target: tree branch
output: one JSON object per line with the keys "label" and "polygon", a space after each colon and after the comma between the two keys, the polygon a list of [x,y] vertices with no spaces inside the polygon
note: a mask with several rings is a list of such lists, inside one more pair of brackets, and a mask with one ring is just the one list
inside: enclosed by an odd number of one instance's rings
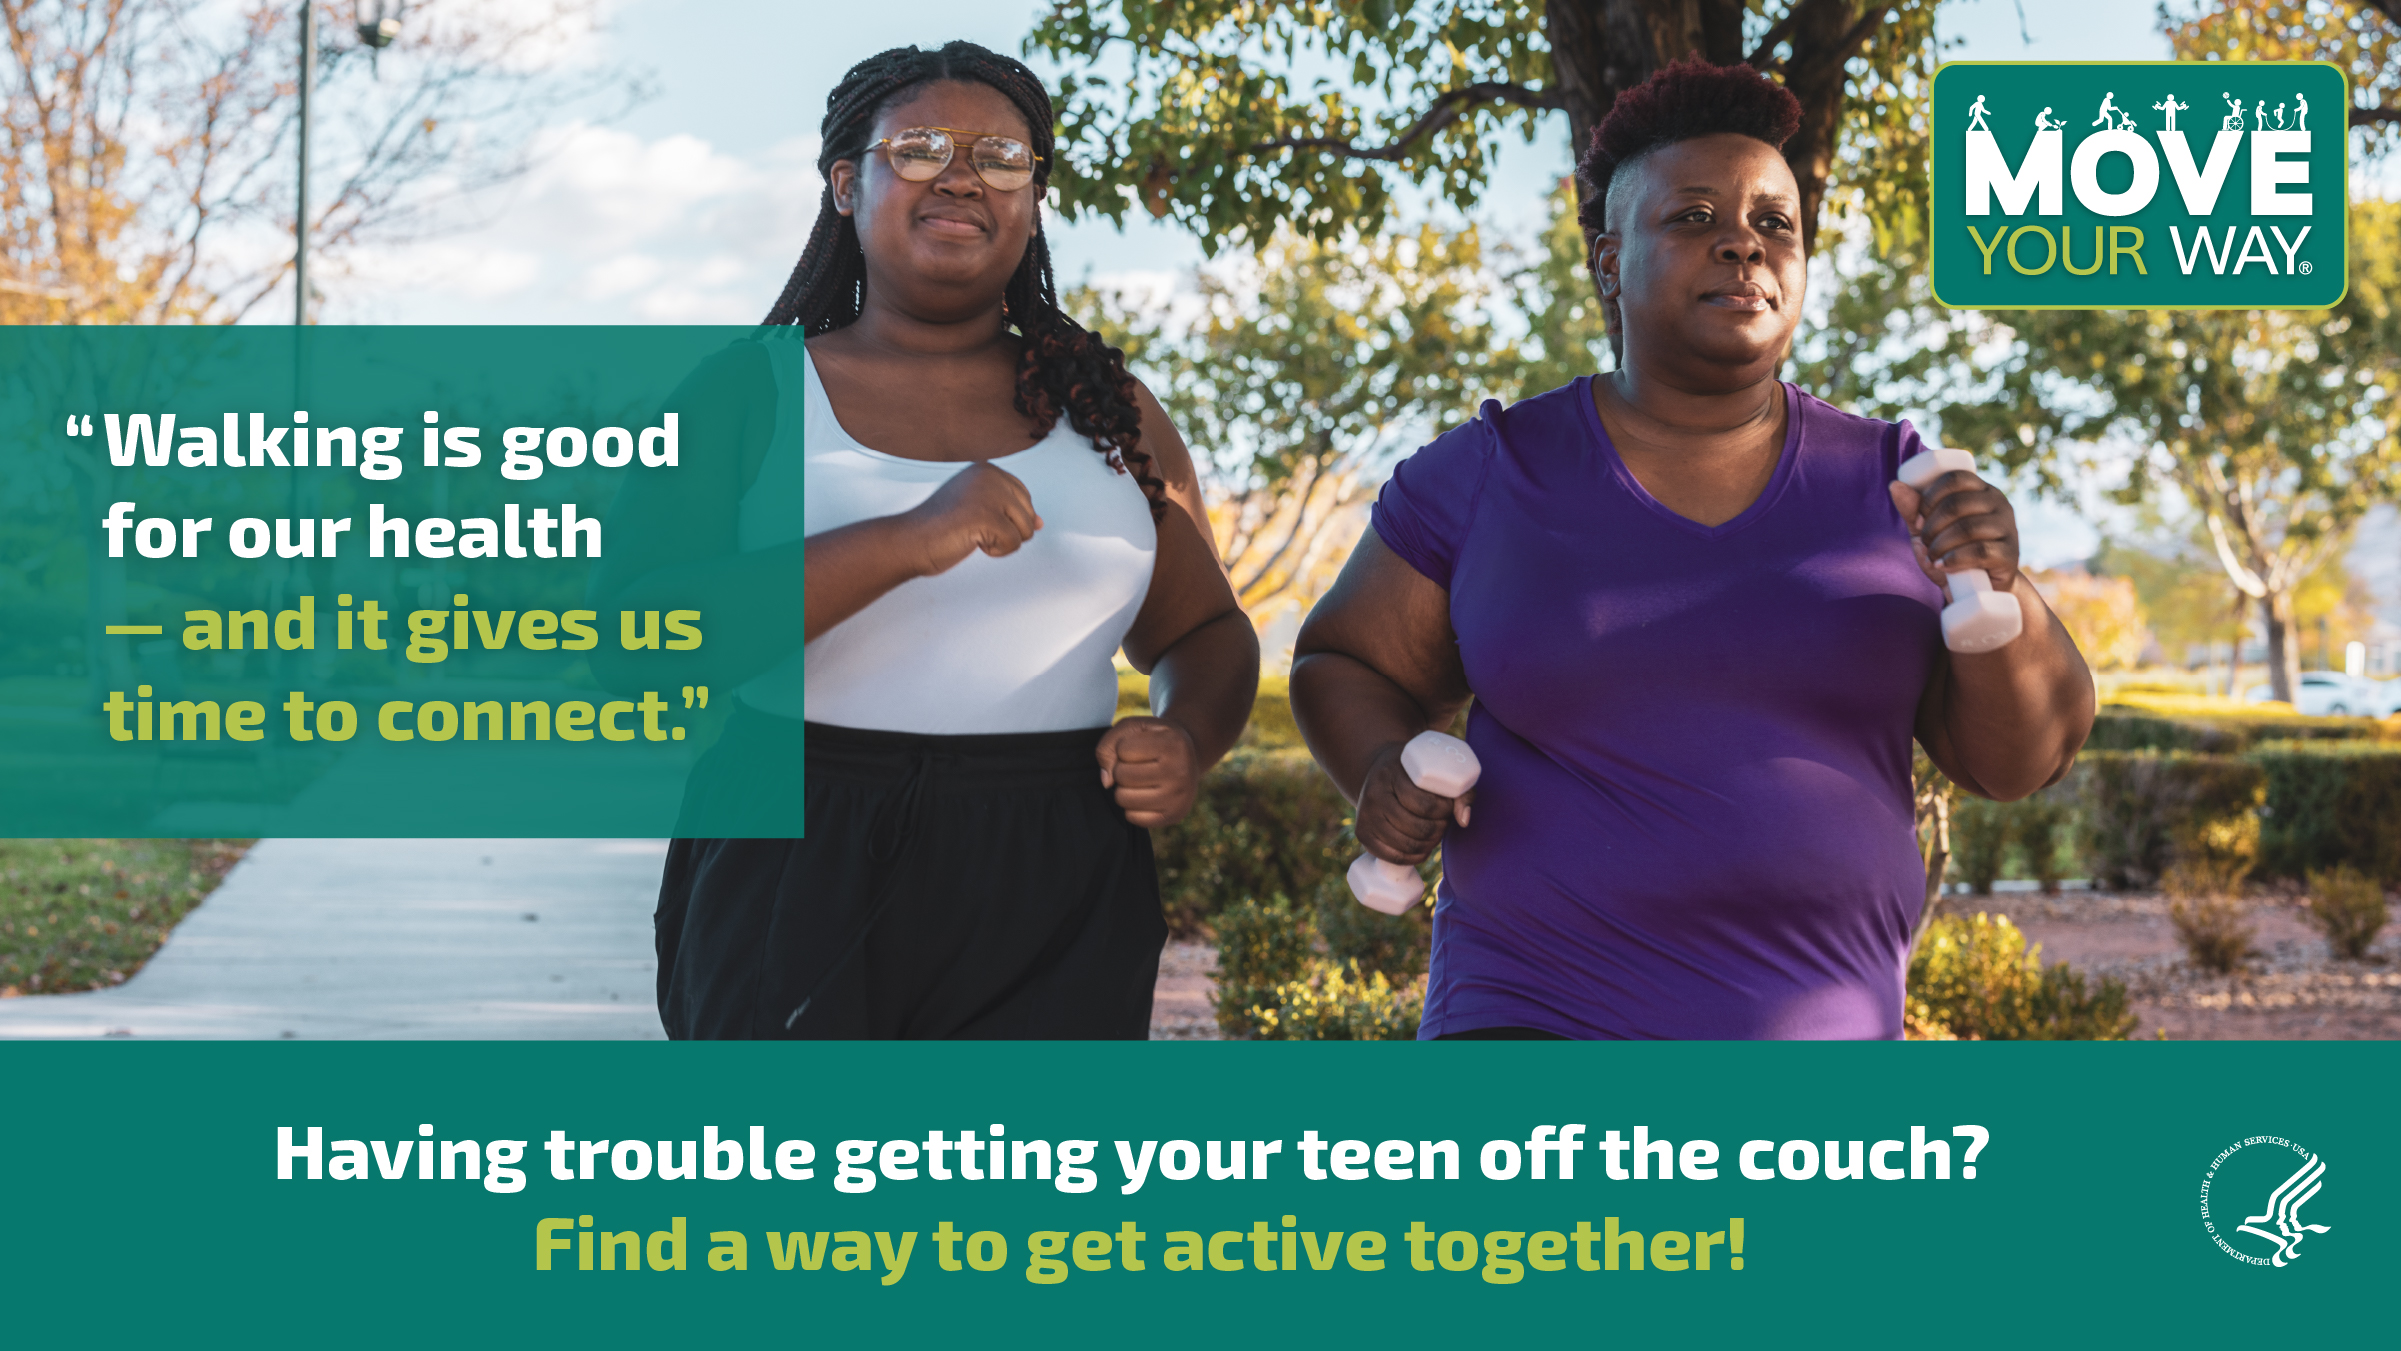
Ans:
{"label": "tree branch", "polygon": [[1831,57],[1836,63],[1845,62],[1883,20],[1885,9],[1880,0],[1872,0],[1865,12],[1831,49]]}
{"label": "tree branch", "polygon": [[1361,147],[1349,139],[1333,137],[1280,137],[1249,146],[1246,153],[1259,154],[1279,149],[1328,151],[1349,158],[1396,162],[1408,156],[1412,143],[1442,130],[1458,120],[1473,106],[1498,103],[1545,110],[1564,108],[1565,98],[1553,93],[1531,90],[1516,84],[1485,82],[1461,87],[1438,96],[1431,108],[1384,147]]}
{"label": "tree branch", "polygon": [[[1808,0],[1796,0],[1783,18],[1770,28],[1744,63],[1763,73],[1770,73],[1782,66],[1783,62],[1772,57],[1775,46],[1789,38],[1803,12],[1807,8]],[[1825,55],[1836,64],[1844,63],[1882,19],[1886,8],[1882,0],[1873,0],[1862,14]]]}
{"label": "tree branch", "polygon": [[1321,455],[1310,458],[1310,473],[1299,499],[1292,523],[1283,540],[1266,559],[1254,566],[1251,577],[1234,587],[1238,596],[1245,595],[1268,578],[1299,536],[1306,524],[1312,500],[1323,477],[1324,459]]}
{"label": "tree branch", "polygon": [[[2401,124],[2401,109],[2382,107],[2363,107],[2353,106],[2349,111],[2349,121],[2352,126],[2367,124]],[[2395,5],[2401,5],[2401,0],[2394,0]]]}
{"label": "tree branch", "polygon": [[2268,582],[2238,559],[2233,543],[2228,537],[2224,512],[2212,510],[2205,513],[2213,544],[2228,577],[2244,595],[2257,599],[2266,598],[2270,589]]}
{"label": "tree branch", "polygon": [[1795,3],[1762,37],[1759,42],[1745,59],[1745,63],[1763,72],[1776,63],[1771,59],[1774,48],[1789,37],[1795,26],[1801,6]]}
{"label": "tree branch", "polygon": [[[2239,484],[2228,479],[2217,462],[2204,461],[2196,467],[2180,456],[2172,472],[2192,500],[2201,505],[2215,550],[2230,581],[2242,595],[2264,599],[2270,588],[2254,564],[2261,560],[2263,551],[2256,520],[2252,516]],[[2239,553],[2234,539],[2229,538],[2229,517],[2235,530],[2240,532],[2242,548]]]}

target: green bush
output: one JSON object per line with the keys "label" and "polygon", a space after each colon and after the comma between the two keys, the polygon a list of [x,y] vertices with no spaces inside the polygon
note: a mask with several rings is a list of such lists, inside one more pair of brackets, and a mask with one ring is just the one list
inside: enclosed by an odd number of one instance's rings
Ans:
{"label": "green bush", "polygon": [[1214,917],[1218,954],[1214,999],[1219,1027],[1230,1037],[1253,1037],[1260,1031],[1250,1011],[1257,1006],[1277,1007],[1283,987],[1303,979],[1316,959],[1317,935],[1313,917],[1279,893],[1265,902],[1249,897],[1226,907]]}
{"label": "green bush", "polygon": [[1298,905],[1279,894],[1264,902],[1246,898],[1221,911],[1213,924],[1218,938],[1217,1021],[1228,1036],[1267,1039],[1414,1039],[1422,1013],[1424,978],[1430,946],[1430,916],[1423,906],[1397,917],[1381,915],[1357,904],[1339,878],[1321,887],[1310,905]]}
{"label": "green bush", "polygon": [[2401,886],[2401,747],[2358,743],[2284,741],[2264,742],[2245,757],[2265,774],[2268,809],[2262,831],[2260,869],[2263,876],[2292,878],[2347,865],[2388,886]]}
{"label": "green bush", "polygon": [[2242,749],[2245,740],[2239,731],[2192,719],[2175,719],[2105,708],[2096,714],[2093,728],[2085,743],[2085,751],[2195,751],[2211,753],[2230,753]]}
{"label": "green bush", "polygon": [[2187,873],[2180,867],[2171,871],[2168,882],[2173,891],[2188,893],[2174,897],[2169,908],[2172,925],[2191,962],[2200,969],[2220,974],[2232,974],[2254,953],[2253,932],[2241,900],[2224,892],[2211,890],[2209,881],[2182,885]]}
{"label": "green bush", "polygon": [[2006,876],[2031,876],[2046,893],[2056,893],[2063,870],[2060,860],[2064,835],[2075,817],[2072,793],[2055,786],[2021,801],[2001,803],[1953,792],[1949,816],[1951,854],[1947,871],[1963,880],[1974,894],[1990,895],[1994,881]]}
{"label": "green bush", "polygon": [[2057,894],[2064,869],[2060,860],[2076,816],[2072,796],[2057,785],[2012,805],[2015,817],[2015,837],[2027,872],[2046,894]]}
{"label": "green bush", "polygon": [[2129,751],[2088,751],[2080,756],[2072,780],[2083,823],[2083,850],[2090,876],[2103,886],[2120,889],[2154,884],[2180,861],[2248,872],[2259,848],[2259,810],[2266,798],[2266,775],[2258,765],[2230,757],[2179,752]]}
{"label": "green bush", "polygon": [[1335,962],[1321,959],[1312,962],[1306,976],[1276,988],[1273,1006],[1262,1004],[1249,1010],[1260,1040],[1414,1040],[1422,1020],[1424,989],[1423,979],[1396,985],[1384,972],[1363,972],[1356,961]]}
{"label": "green bush", "polygon": [[1281,895],[1313,898],[1328,880],[1337,882],[1351,861],[1351,808],[1304,750],[1238,750],[1204,777],[1196,806],[1183,822],[1154,834],[1163,905],[1171,928],[1180,936],[1193,937],[1233,898]]}
{"label": "green bush", "polygon": [[2237,754],[2268,740],[2287,740],[2375,742],[2385,733],[2375,721],[2363,718],[2320,718],[2285,712],[2262,712],[2254,714],[2190,714],[2172,717],[2122,706],[2102,707],[2084,746],[2091,751],[2184,751],[2213,754]]}
{"label": "green bush", "polygon": [[1908,966],[1908,1035],[1925,1040],[2126,1040],[2136,1023],[2124,985],[2113,977],[2102,977],[2097,989],[2065,962],[2043,968],[2038,945],[2029,946],[2023,933],[2004,917],[1980,913],[1971,917],[1945,916],[1933,920]]}
{"label": "green bush", "polygon": [[1975,895],[1990,895],[1994,882],[2000,877],[2014,830],[2009,805],[1959,793],[1950,810],[1951,871],[1962,878]]}
{"label": "green bush", "polygon": [[2363,958],[2390,916],[2383,884],[2346,865],[2327,872],[2312,872],[2308,877],[2310,916],[2337,954],[2355,960]]}
{"label": "green bush", "polygon": [[1431,945],[1431,910],[1422,904],[1399,916],[1387,916],[1358,903],[1339,877],[1321,886],[1317,894],[1315,918],[1319,935],[1328,954],[1337,961],[1353,961],[1366,971],[1384,974],[1397,981],[1406,981],[1427,972]]}

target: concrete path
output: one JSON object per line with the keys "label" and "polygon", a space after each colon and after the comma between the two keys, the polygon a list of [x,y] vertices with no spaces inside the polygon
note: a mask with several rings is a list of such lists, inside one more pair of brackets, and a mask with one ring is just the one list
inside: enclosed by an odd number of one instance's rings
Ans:
{"label": "concrete path", "polygon": [[666,842],[654,840],[321,840],[264,839],[177,929],[157,955],[124,985],[101,991],[0,1000],[0,1038],[660,1039],[663,1034],[655,1009],[651,918]]}

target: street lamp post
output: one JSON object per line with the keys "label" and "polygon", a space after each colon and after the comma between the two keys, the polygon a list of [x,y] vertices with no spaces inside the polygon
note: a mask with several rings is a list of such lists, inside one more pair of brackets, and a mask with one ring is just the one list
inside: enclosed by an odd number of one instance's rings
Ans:
{"label": "street lamp post", "polygon": [[[294,325],[306,325],[310,288],[308,270],[310,209],[309,204],[311,108],[317,65],[317,20],[315,0],[302,0],[300,20],[300,70],[298,84],[298,166],[296,204],[295,294]],[[391,45],[400,32],[399,6],[376,0],[370,14],[362,4],[355,13],[357,35],[372,55]]]}
{"label": "street lamp post", "polygon": [[301,0],[301,41],[299,82],[298,167],[296,217],[295,290],[294,324],[306,324],[309,292],[308,263],[310,135],[310,116],[316,64],[316,12],[314,0]]}

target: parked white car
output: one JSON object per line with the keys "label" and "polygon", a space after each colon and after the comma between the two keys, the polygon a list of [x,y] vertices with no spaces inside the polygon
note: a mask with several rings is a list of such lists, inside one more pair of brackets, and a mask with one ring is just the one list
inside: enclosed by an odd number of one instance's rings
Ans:
{"label": "parked white car", "polygon": [[[2401,710],[2401,681],[2381,681],[2329,671],[2304,671],[2293,703],[2299,713],[2314,716],[2347,716],[2388,717]],[[2263,683],[2245,690],[2245,702],[2268,702],[2272,697],[2272,686]]]}

